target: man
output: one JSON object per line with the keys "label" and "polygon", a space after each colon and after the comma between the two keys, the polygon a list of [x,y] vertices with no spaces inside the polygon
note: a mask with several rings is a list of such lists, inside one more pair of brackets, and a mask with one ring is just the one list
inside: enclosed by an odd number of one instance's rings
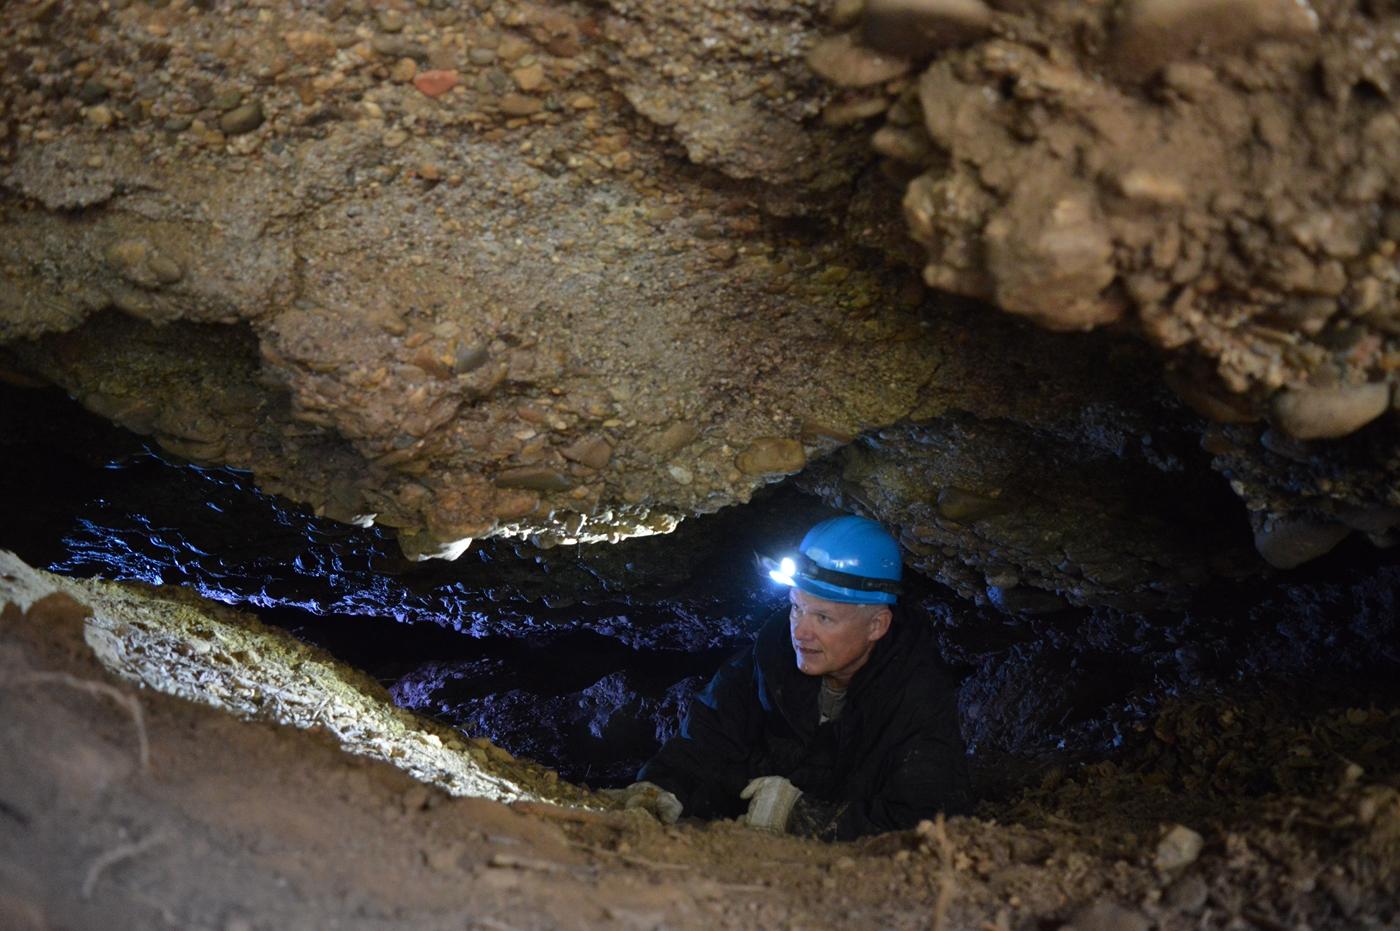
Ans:
{"label": "man", "polygon": [[673,822],[682,812],[704,818],[738,817],[753,828],[840,840],[909,827],[940,812],[967,813],[972,801],[953,697],[955,685],[943,670],[925,623],[903,616],[896,603],[902,568],[898,543],[874,521],[848,516],[820,522],[804,536],[798,558],[767,563],[772,578],[789,587],[789,611],[766,622],[754,644],[732,657],[692,703],[681,730],[638,774],[641,781],[624,790],[627,805],[648,808],[664,821]]}

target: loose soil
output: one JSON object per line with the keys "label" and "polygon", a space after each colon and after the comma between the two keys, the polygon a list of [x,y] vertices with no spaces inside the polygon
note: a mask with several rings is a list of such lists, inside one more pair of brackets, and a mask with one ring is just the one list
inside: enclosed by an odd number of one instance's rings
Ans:
{"label": "loose soil", "polygon": [[[291,703],[267,703],[258,721],[135,685],[109,671],[92,648],[108,656],[116,609],[157,627],[160,597],[102,583],[71,583],[34,573],[12,560],[0,576],[7,605],[0,621],[0,752],[9,763],[0,771],[0,926],[7,928],[549,928],[874,927],[956,929],[1122,928],[1396,928],[1400,795],[1395,789],[1396,711],[1355,708],[1300,724],[1271,708],[1198,706],[1163,718],[1162,752],[1057,775],[1011,805],[911,831],[838,846],[764,835],[729,822],[663,827],[641,813],[602,810],[600,799],[497,754],[461,752],[519,790],[511,803],[450,794],[386,762],[348,753],[349,720],[303,729],[275,722]],[[433,727],[372,703],[373,684],[364,684],[363,721],[397,719],[406,746]],[[1260,792],[1259,773],[1231,753],[1281,754],[1291,776]],[[268,653],[267,669],[281,668],[278,642],[245,617],[242,629]],[[1176,819],[1201,834],[1200,853],[1172,825]],[[313,664],[309,660],[281,673],[286,690]],[[390,743],[384,758],[403,763]]]}

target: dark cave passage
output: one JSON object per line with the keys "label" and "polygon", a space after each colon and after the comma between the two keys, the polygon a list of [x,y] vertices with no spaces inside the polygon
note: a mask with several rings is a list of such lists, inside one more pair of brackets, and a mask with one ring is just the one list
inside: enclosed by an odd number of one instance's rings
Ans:
{"label": "dark cave passage", "polygon": [[[787,483],[747,506],[684,522],[674,534],[607,545],[537,549],[525,541],[484,541],[455,562],[407,562],[388,533],[326,521],[255,489],[245,474],[175,464],[54,392],[2,388],[4,455],[0,546],[59,573],[182,587],[248,610],[375,677],[398,703],[555,769],[566,779],[598,787],[625,783],[677,726],[688,698],[783,598],[752,572],[751,553],[791,547],[810,522],[832,511]],[[1281,723],[1394,705],[1400,695],[1400,645],[1395,637],[1400,570],[1391,554],[1354,541],[1291,575],[1242,586],[1217,584],[1182,611],[1137,614],[1102,608],[1019,616],[969,604],[934,584],[916,579],[912,599],[931,616],[945,655],[964,679],[959,706],[982,795],[1005,799],[1076,762],[1106,759],[1189,786],[1192,772],[1216,767],[1240,784],[1282,790],[1303,767],[1281,778],[1269,762],[1228,755],[1232,729],[1218,724],[1203,746],[1182,746],[1178,733],[1200,731],[1199,709],[1229,704],[1250,722],[1272,707]],[[1394,742],[1378,741],[1395,723],[1354,714],[1337,750],[1400,769]]]}

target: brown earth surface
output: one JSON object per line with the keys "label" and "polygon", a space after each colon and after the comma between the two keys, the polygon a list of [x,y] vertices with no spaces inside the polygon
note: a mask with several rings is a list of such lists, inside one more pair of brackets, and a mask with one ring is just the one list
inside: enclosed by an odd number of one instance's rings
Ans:
{"label": "brown earth surface", "polygon": [[[92,651],[113,602],[91,583],[98,615],[65,591],[39,595],[46,583],[12,564],[4,576],[7,603],[0,621],[0,703],[5,767],[0,770],[0,924],[7,928],[584,928],[895,928],[1135,931],[1207,928],[1392,928],[1400,917],[1400,794],[1395,790],[1397,709],[1352,708],[1291,719],[1277,707],[1214,702],[1162,715],[1154,754],[1057,774],[1013,803],[911,832],[834,845],[763,835],[729,822],[663,827],[642,814],[524,800],[513,804],[451,795],[388,764],[344,753],[341,734],[282,726],[271,709],[250,721],[113,677]],[[1250,791],[1270,767],[1273,791]],[[127,604],[133,621],[143,614],[143,596]]]}

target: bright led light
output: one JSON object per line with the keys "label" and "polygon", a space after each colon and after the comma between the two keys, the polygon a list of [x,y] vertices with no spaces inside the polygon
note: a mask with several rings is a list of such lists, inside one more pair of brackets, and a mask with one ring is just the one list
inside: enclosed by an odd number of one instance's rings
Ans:
{"label": "bright led light", "polygon": [[778,568],[770,571],[769,575],[772,580],[789,587],[794,586],[795,582],[793,577],[796,571],[796,564],[794,560],[790,558],[783,558],[780,562]]}

